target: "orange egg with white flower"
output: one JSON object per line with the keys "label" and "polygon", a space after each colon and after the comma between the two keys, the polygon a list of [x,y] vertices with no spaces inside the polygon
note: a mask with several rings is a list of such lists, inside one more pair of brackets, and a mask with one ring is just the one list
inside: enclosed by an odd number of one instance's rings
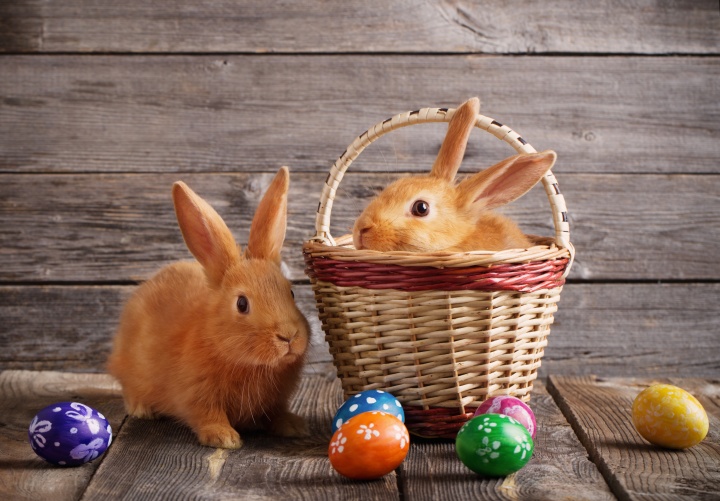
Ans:
{"label": "orange egg with white flower", "polygon": [[343,424],[333,435],[328,450],[328,454],[332,467],[341,474],[352,479],[374,479],[383,476],[392,471],[400,465],[408,453],[410,440],[408,431],[404,424],[396,416],[383,412],[373,411],[356,415]]}

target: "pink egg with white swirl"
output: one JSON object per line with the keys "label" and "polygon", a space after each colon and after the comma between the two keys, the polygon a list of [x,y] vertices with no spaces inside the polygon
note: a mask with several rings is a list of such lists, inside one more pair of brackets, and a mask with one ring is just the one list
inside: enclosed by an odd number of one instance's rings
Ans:
{"label": "pink egg with white swirl", "polygon": [[474,416],[485,414],[500,414],[510,416],[522,424],[530,433],[532,438],[535,439],[537,426],[534,414],[530,407],[519,399],[511,396],[496,396],[485,400],[475,412]]}

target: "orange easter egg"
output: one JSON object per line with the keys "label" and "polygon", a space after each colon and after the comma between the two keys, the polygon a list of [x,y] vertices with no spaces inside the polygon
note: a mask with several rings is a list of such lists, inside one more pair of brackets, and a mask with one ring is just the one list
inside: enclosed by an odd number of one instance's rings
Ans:
{"label": "orange easter egg", "polygon": [[409,434],[407,428],[396,416],[383,412],[373,411],[359,414],[351,418],[336,431],[331,440],[328,451],[330,462],[334,469],[341,474],[352,479],[373,479],[381,477],[397,468],[405,458],[409,449]]}

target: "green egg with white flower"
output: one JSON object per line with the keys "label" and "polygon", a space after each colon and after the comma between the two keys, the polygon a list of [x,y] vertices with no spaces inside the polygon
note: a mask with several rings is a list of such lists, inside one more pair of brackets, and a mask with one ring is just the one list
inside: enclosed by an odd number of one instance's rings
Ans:
{"label": "green egg with white flower", "polygon": [[460,460],[471,470],[481,475],[494,477],[507,475],[519,470],[529,462],[534,449],[534,444],[531,436],[527,429],[516,420],[508,416],[500,414],[484,414],[475,417],[463,425],[456,437],[456,452]]}

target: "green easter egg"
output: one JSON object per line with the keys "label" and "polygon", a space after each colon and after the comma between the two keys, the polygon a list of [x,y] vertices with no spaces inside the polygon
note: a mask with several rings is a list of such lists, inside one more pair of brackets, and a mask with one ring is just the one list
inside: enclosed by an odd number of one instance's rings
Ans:
{"label": "green easter egg", "polygon": [[458,433],[456,439],[456,452],[460,460],[470,469],[479,474],[489,476],[504,476],[519,470],[530,460],[534,448],[534,444],[530,434],[524,426],[514,419],[508,416],[499,414],[485,414],[477,416],[465,423]]}

